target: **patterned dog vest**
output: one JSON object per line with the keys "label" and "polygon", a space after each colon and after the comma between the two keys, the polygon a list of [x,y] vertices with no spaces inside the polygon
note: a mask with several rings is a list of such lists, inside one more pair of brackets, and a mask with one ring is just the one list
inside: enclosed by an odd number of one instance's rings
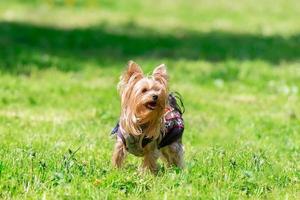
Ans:
{"label": "patterned dog vest", "polygon": [[[125,146],[127,151],[132,154],[136,156],[144,156],[143,150],[145,146],[151,142],[157,142],[158,149],[162,148],[172,143],[181,138],[184,130],[184,122],[182,116],[182,111],[178,107],[176,101],[175,97],[170,94],[169,97],[169,104],[165,111],[164,116],[164,130],[160,132],[160,137],[154,141],[152,138],[148,138],[143,136],[134,136],[130,134],[123,131],[118,122],[110,134],[115,135],[121,139]],[[175,102],[176,104],[174,104],[174,100]]]}

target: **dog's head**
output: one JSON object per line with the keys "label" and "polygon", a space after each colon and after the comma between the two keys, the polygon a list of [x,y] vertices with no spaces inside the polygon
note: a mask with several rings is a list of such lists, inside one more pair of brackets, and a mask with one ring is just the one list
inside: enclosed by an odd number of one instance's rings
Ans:
{"label": "dog's head", "polygon": [[149,129],[157,129],[161,124],[161,120],[167,101],[168,92],[167,89],[167,73],[165,65],[163,64],[155,68],[151,76],[145,76],[140,66],[132,61],[129,61],[127,69],[120,78],[120,81],[118,85],[118,89],[121,97],[121,106],[122,106],[120,122],[123,129],[134,135],[140,135],[143,127],[147,127],[150,131],[148,135],[149,137],[156,136],[152,134],[158,130],[152,131]]}

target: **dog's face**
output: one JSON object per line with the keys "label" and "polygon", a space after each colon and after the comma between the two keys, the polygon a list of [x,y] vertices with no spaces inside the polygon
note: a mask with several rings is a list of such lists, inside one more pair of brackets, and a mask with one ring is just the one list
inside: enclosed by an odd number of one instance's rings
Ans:
{"label": "dog's face", "polygon": [[127,69],[121,77],[118,87],[121,97],[121,104],[122,108],[121,115],[121,122],[122,126],[132,126],[126,128],[131,131],[131,133],[136,135],[140,134],[139,128],[136,126],[146,125],[150,125],[160,120],[165,108],[167,100],[167,74],[165,65],[161,65],[155,68],[151,76],[144,76],[144,75],[140,67],[134,62],[130,61]]}

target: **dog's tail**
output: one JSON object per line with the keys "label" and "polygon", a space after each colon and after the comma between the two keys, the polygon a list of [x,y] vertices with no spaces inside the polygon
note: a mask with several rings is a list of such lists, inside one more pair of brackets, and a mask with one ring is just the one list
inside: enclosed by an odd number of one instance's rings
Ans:
{"label": "dog's tail", "polygon": [[168,102],[171,107],[178,111],[182,116],[185,111],[185,108],[183,103],[182,96],[181,97],[180,93],[176,92],[171,92],[168,97]]}

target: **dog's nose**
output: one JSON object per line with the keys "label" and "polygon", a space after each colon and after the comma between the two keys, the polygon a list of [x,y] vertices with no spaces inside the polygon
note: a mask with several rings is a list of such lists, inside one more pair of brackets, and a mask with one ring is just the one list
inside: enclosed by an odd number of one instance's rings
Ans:
{"label": "dog's nose", "polygon": [[153,100],[157,100],[158,99],[158,95],[154,95],[152,96]]}

